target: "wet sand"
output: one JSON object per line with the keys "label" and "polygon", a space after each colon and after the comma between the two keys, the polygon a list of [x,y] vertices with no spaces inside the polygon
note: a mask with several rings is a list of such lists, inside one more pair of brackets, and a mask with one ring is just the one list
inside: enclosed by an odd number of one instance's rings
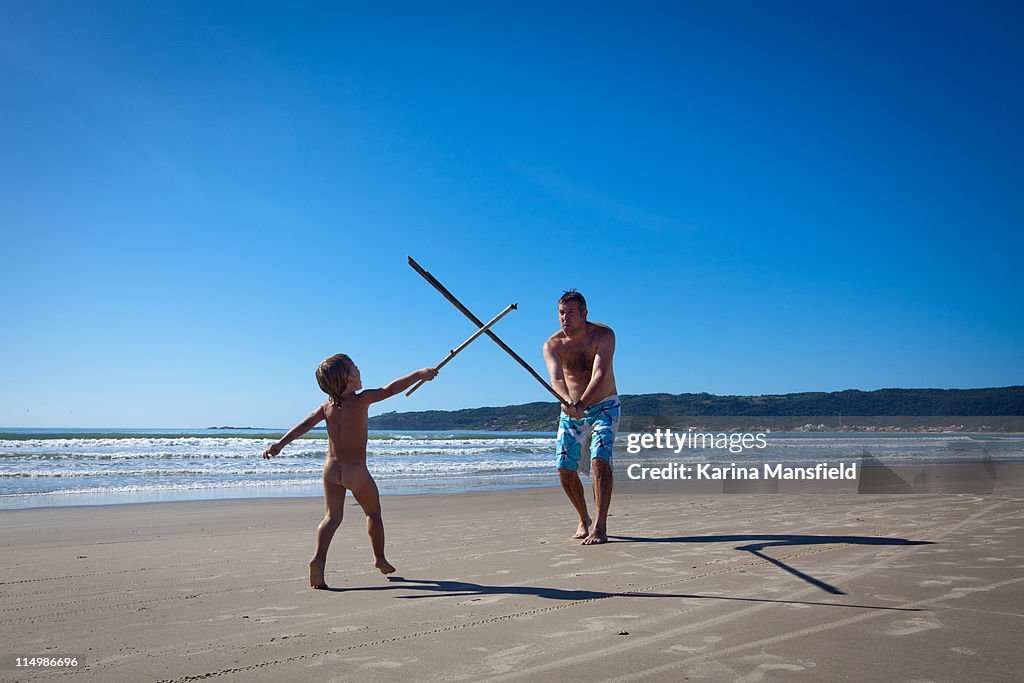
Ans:
{"label": "wet sand", "polygon": [[[1006,487],[989,494],[872,495],[701,495],[622,493],[614,498],[607,546],[583,547],[569,537],[575,529],[570,507],[559,488],[383,498],[389,559],[399,570],[389,579],[373,569],[362,514],[351,501],[329,554],[327,592],[309,589],[307,565],[323,503],[315,499],[236,500],[0,511],[1,680],[161,681],[576,680],[818,681],[823,680],[1016,681],[1024,664],[1018,641],[1024,621],[1024,490]],[[13,656],[80,656],[75,673],[14,668]]]}

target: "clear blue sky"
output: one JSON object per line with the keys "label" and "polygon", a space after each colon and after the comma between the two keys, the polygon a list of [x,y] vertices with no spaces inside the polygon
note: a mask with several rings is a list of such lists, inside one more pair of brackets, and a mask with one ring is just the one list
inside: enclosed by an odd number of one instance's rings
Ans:
{"label": "clear blue sky", "polygon": [[[290,426],[323,400],[312,374],[322,357],[350,353],[370,386],[438,361],[474,328],[405,264],[412,254],[485,321],[514,300],[521,305],[495,331],[543,373],[540,345],[556,329],[555,300],[569,286],[588,296],[591,318],[616,329],[619,392],[750,394],[892,387],[976,387],[1024,384],[1024,5],[1018,2],[805,2],[528,3],[333,3],[169,2],[6,2],[0,5],[0,221],[3,244],[0,426]],[[482,338],[412,398],[394,397],[376,411],[446,409],[548,400],[547,392],[490,342]]]}

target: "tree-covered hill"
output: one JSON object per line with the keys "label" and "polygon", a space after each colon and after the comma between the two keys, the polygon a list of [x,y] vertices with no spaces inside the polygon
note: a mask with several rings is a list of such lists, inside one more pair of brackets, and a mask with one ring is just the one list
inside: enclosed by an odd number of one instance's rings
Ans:
{"label": "tree-covered hill", "polygon": [[[754,396],[718,396],[710,394],[647,394],[622,396],[625,429],[665,422],[666,426],[680,424],[679,418],[701,418],[691,422],[710,424],[761,424],[774,429],[789,428],[800,421],[781,418],[830,417],[900,418],[897,420],[866,420],[873,423],[911,424],[906,418],[935,418],[918,422],[925,425],[945,416],[973,417],[977,418],[992,417],[1010,418],[1024,416],[1024,385],[1011,387],[956,390],[932,389],[884,389],[873,391],[854,390]],[[558,405],[553,402],[537,402],[511,406],[465,409],[453,411],[392,412],[370,418],[371,429],[434,430],[440,429],[552,431],[558,414]],[[996,420],[997,428],[1015,429],[1020,420]]]}

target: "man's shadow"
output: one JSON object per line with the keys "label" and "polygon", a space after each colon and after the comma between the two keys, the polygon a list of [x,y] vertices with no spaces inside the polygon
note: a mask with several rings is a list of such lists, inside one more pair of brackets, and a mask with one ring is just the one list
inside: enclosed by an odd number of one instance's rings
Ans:
{"label": "man's shadow", "polygon": [[671,537],[653,537],[609,536],[609,542],[658,543],[700,543],[760,541],[734,547],[735,549],[748,552],[821,589],[832,594],[845,595],[845,592],[821,580],[804,573],[762,552],[765,548],[776,547],[832,544],[908,546],[933,544],[929,541],[916,541],[898,538],[878,537],[782,534],[685,536]]}

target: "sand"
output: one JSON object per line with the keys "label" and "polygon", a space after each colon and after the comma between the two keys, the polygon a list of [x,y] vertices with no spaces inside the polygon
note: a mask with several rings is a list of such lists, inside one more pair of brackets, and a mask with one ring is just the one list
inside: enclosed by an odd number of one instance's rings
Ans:
{"label": "sand", "polygon": [[[584,548],[569,538],[576,525],[559,488],[454,495],[398,496],[384,498],[389,558],[399,570],[391,581],[373,569],[362,514],[353,504],[332,546],[326,574],[333,591],[311,590],[306,567],[323,504],[315,499],[234,500],[0,511],[3,680],[149,681],[598,680],[792,681],[857,680],[913,681],[1020,680],[1024,601],[1024,493],[1010,488],[985,495],[738,495],[620,494],[614,498],[608,545]],[[79,656],[75,673],[14,668],[13,656]]]}

